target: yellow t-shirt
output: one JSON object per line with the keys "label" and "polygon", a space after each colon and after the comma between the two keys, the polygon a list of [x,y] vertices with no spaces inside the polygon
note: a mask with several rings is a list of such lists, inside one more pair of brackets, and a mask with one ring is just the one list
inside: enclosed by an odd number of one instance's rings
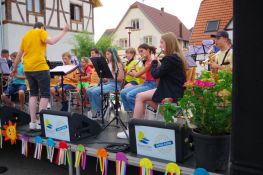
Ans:
{"label": "yellow t-shirt", "polygon": [[46,51],[46,47],[47,45],[45,41],[48,37],[48,33],[45,30],[41,29],[33,29],[29,31],[24,35],[20,48],[24,53],[23,59],[24,63],[24,71],[27,72],[33,72],[38,71],[49,70],[45,57]]}
{"label": "yellow t-shirt", "polygon": [[[227,68],[225,69],[232,70],[233,60],[233,56],[232,49],[230,49],[225,59],[224,63],[228,65],[222,65],[226,67]],[[216,63],[219,65],[221,65],[223,61],[225,55],[228,49],[224,51],[218,51],[216,54]]]}
{"label": "yellow t-shirt", "polygon": [[[138,61],[139,60],[135,60],[131,61],[128,65],[128,66],[125,67],[125,72],[127,73],[130,72],[133,66],[136,65],[136,69],[137,73],[139,71],[143,68],[140,63],[138,64],[137,65]],[[126,74],[125,81],[128,82],[135,81],[139,84],[142,84],[143,83],[143,79],[141,78],[136,78],[131,76],[127,74]]]}

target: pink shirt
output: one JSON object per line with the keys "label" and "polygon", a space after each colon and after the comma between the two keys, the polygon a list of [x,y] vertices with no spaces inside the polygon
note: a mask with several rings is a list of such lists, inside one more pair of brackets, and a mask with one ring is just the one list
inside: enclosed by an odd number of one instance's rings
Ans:
{"label": "pink shirt", "polygon": [[[146,74],[145,80],[148,81],[154,81],[156,80],[152,77],[151,73],[151,69],[150,69],[146,71],[145,76]],[[145,64],[145,66],[149,66],[147,65],[151,66],[151,62],[153,62],[151,60],[147,60]]]}

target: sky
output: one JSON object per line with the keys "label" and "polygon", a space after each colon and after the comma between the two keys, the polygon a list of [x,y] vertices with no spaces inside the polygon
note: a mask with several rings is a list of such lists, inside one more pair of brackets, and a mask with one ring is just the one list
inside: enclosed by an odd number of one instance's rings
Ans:
{"label": "sky", "polygon": [[[103,6],[94,9],[94,16],[95,20],[94,24],[95,30],[95,42],[99,39],[106,29],[113,28],[117,27],[118,23],[119,23],[131,4],[133,4],[136,0],[104,0],[99,0],[102,2]],[[202,0],[137,0],[139,3],[140,2],[152,7],[159,9],[163,6],[165,12],[172,14],[178,17],[188,29],[193,27],[196,19],[200,4]]]}

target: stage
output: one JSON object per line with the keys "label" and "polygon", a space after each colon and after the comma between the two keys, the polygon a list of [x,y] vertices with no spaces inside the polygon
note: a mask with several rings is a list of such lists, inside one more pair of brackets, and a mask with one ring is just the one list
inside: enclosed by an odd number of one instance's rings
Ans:
{"label": "stage", "polygon": [[[112,125],[108,127],[103,131],[95,138],[93,137],[89,138],[85,138],[75,142],[68,143],[70,149],[69,154],[70,161],[71,163],[68,167],[68,174],[71,175],[75,174],[78,175],[82,174],[80,168],[75,169],[74,164],[74,159],[77,145],[80,144],[84,145],[87,150],[87,155],[93,157],[97,158],[97,150],[100,148],[105,147],[110,144],[115,143],[128,143],[128,139],[118,139],[116,136],[118,132],[122,131],[121,129],[114,126],[116,122],[113,122]],[[183,163],[178,163],[181,169],[181,175],[192,175],[195,169],[193,156],[192,156]],[[130,152],[125,152],[128,159],[128,165],[140,168],[139,167],[139,163],[140,159],[146,156],[142,156],[136,155]],[[152,158],[149,159],[153,162],[154,171],[165,172],[165,165],[170,162]],[[29,129],[28,131],[28,126],[21,126],[17,128],[18,138],[20,141],[23,135],[28,135]],[[116,154],[108,152],[108,159],[115,164]],[[29,143],[35,143],[35,136],[41,133],[33,133],[31,137],[29,137]],[[126,113],[120,112],[120,115],[123,121],[127,121],[126,117]],[[215,175],[226,174],[224,171],[220,173],[210,173],[211,175]],[[52,106],[53,109],[59,109],[60,105],[58,104]],[[82,110],[78,109],[72,108],[72,111],[80,113],[79,112]],[[87,161],[86,167],[90,169],[91,168],[96,169],[96,167],[90,167]],[[46,140],[47,139],[43,138],[43,145],[46,145]],[[55,147],[58,148],[58,141],[55,141],[56,145]],[[84,115],[88,114],[87,113],[87,109],[84,110]],[[42,154],[47,150],[43,147]],[[33,154],[30,154],[29,157],[33,157]],[[46,159],[46,156],[43,156],[42,159]],[[110,116],[113,117],[113,111]],[[34,148],[31,146],[32,150]],[[129,171],[126,173],[129,174]],[[35,160],[38,161],[40,160]]]}

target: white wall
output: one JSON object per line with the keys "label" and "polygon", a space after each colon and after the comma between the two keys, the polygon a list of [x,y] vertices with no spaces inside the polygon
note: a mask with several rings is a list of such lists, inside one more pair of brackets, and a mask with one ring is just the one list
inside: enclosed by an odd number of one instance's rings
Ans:
{"label": "white wall", "polygon": [[145,36],[149,36],[149,35],[153,37],[153,45],[158,48],[159,48],[159,43],[161,35],[160,33],[153,25],[143,13],[137,8],[134,9],[131,9],[129,13],[128,13],[126,17],[121,23],[119,27],[116,31],[113,36],[115,45],[116,44],[119,45],[119,39],[123,38],[127,38],[128,40],[128,33],[126,29],[124,28],[127,26],[131,26],[131,20],[134,19],[139,19],[140,21],[140,26],[142,26],[142,29],[133,31],[131,33],[131,47],[137,48],[139,45],[143,43],[143,37]]}
{"label": "white wall", "polygon": [[[18,51],[22,38],[26,32],[32,28],[33,27],[19,25],[13,24],[5,24],[4,27],[4,48],[8,49],[11,52]],[[51,61],[60,61],[61,59],[61,55],[63,52],[70,51],[74,47],[72,42],[73,42],[72,38],[75,33],[70,32],[66,34],[66,35],[63,39],[56,44],[54,45],[49,45],[47,48],[47,58]],[[49,36],[54,36],[60,32],[57,30],[52,30],[48,29]]]}

